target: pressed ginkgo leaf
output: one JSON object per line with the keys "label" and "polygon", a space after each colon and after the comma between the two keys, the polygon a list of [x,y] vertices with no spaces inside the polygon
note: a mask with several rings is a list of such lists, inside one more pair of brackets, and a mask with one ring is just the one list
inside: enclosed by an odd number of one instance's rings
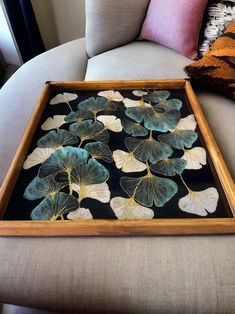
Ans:
{"label": "pressed ginkgo leaf", "polygon": [[52,117],[47,118],[47,120],[41,125],[41,129],[43,130],[47,130],[58,129],[61,128],[59,127],[66,123],[64,119],[67,116],[65,115],[55,115]]}
{"label": "pressed ginkgo leaf", "polygon": [[150,107],[152,106],[148,103],[146,101],[145,103],[143,99],[139,100],[133,100],[128,98],[124,98],[123,101],[124,105],[126,108],[137,107]]}
{"label": "pressed ginkgo leaf", "polygon": [[93,219],[93,218],[92,214],[91,214],[89,209],[85,208],[79,208],[75,210],[76,211],[70,212],[67,216],[67,218],[71,220],[89,220]]}
{"label": "pressed ginkgo leaf", "polygon": [[72,170],[71,174],[71,178],[72,182],[80,186],[80,188],[81,188],[87,185],[91,185],[95,184],[104,183],[109,177],[109,173],[107,169],[95,159],[89,159],[87,163],[80,164],[80,165]]}
{"label": "pressed ginkgo leaf", "polygon": [[152,219],[154,215],[154,214],[153,210],[140,205],[132,198],[128,198],[116,197],[112,199],[111,198],[110,205],[114,212],[117,218],[121,220],[138,219]]}
{"label": "pressed ginkgo leaf", "polygon": [[160,141],[165,143],[169,145],[174,148],[180,149],[184,149],[184,147],[191,148],[193,144],[197,139],[198,138],[198,134],[196,132],[189,130],[176,130],[178,129],[174,130],[170,133],[164,134],[159,135],[158,138]]}
{"label": "pressed ginkgo leaf", "polygon": [[55,220],[59,218],[63,219],[63,215],[67,214],[68,213],[77,209],[79,205],[77,199],[71,195],[68,195],[62,192],[59,192],[59,193],[53,196],[49,196],[44,199],[38,206],[34,208],[31,214],[31,219],[36,220]]}
{"label": "pressed ginkgo leaf", "polygon": [[123,100],[123,96],[120,93],[120,92],[112,90],[105,90],[107,91],[102,91],[98,93],[98,97],[99,96],[106,98],[108,102],[114,101],[115,102],[121,102]]}
{"label": "pressed ginkgo leaf", "polygon": [[122,125],[126,133],[127,133],[133,136],[144,136],[148,134],[148,132],[140,123],[136,123],[132,121],[125,119],[122,121]]}
{"label": "pressed ginkgo leaf", "polygon": [[91,143],[87,143],[84,148],[85,149],[89,152],[92,157],[92,158],[99,159],[103,160],[109,163],[111,163],[113,160],[112,152],[110,150],[107,144],[100,142],[95,142]]}
{"label": "pressed ginkgo leaf", "polygon": [[117,107],[114,102],[108,102],[106,98],[102,97],[96,97],[98,98],[92,97],[89,98],[83,101],[78,104],[77,108],[82,111],[88,111],[92,112],[95,117],[97,113],[103,111],[114,111],[118,108]]}
{"label": "pressed ginkgo leaf", "polygon": [[134,157],[133,153],[128,153],[121,150],[115,150],[113,153],[113,157],[117,168],[122,170],[124,172],[140,172],[146,170],[146,164],[142,162],[141,162]]}
{"label": "pressed ginkgo leaf", "polygon": [[51,105],[55,105],[61,103],[69,103],[69,102],[78,98],[78,95],[73,93],[60,93],[62,94],[58,94],[53,98],[51,99],[50,103]]}
{"label": "pressed ginkgo leaf", "polygon": [[186,161],[180,158],[167,158],[163,160],[158,162],[158,163],[151,165],[151,170],[159,174],[165,175],[168,176],[174,176],[177,174],[181,174],[185,168],[186,164]]}
{"label": "pressed ginkgo leaf", "polygon": [[180,120],[176,127],[177,130],[190,130],[195,131],[197,124],[197,123],[193,114],[191,114],[184,118],[180,119]]}
{"label": "pressed ginkgo leaf", "polygon": [[193,169],[198,170],[196,169],[201,169],[203,165],[206,165],[206,152],[204,148],[200,147],[195,147],[189,150],[184,150],[184,155],[181,157],[186,161],[186,165],[185,169]]}
{"label": "pressed ginkgo leaf", "polygon": [[140,90],[135,90],[131,92],[136,96],[141,97],[148,94],[147,92]]}
{"label": "pressed ginkgo leaf", "polygon": [[125,110],[125,114],[137,122],[141,122],[144,121],[144,127],[148,129],[149,130],[155,131],[166,132],[171,129],[175,128],[178,123],[180,119],[180,112],[176,110],[166,111],[165,110],[161,108],[157,109],[153,109],[152,107],[146,108],[139,107],[133,108],[128,108]]}
{"label": "pressed ginkgo leaf", "polygon": [[48,133],[44,136],[39,139],[37,143],[38,146],[42,148],[50,148],[57,149],[61,147],[62,146],[74,144],[78,142],[78,138],[69,132],[68,131],[59,129],[58,131],[53,130]]}
{"label": "pressed ginkgo leaf", "polygon": [[213,187],[211,187],[199,192],[192,191],[190,190],[188,195],[187,195],[179,200],[179,207],[182,211],[200,216],[206,216],[209,214],[207,213],[212,213],[216,211],[219,195],[217,189]]}
{"label": "pressed ginkgo leaf", "polygon": [[86,120],[84,121],[78,122],[71,125],[70,125],[69,129],[71,133],[77,136],[81,139],[81,141],[94,139],[95,140],[107,143],[109,139],[109,134],[107,130],[105,129],[103,124],[97,121],[90,120]]}
{"label": "pressed ginkgo leaf", "polygon": [[64,120],[67,122],[77,122],[88,119],[93,118],[93,116],[92,112],[86,111],[88,112],[82,111],[76,110],[78,111],[74,112],[73,111],[66,116]]}
{"label": "pressed ginkgo leaf", "polygon": [[30,183],[27,187],[24,193],[24,196],[26,199],[33,200],[39,199],[45,197],[49,195],[53,196],[59,192],[62,188],[63,188],[68,184],[61,182],[63,183],[56,182],[54,176],[49,176],[45,178],[41,178],[37,176]]}
{"label": "pressed ginkgo leaf", "polygon": [[110,201],[110,197],[111,193],[110,194],[109,186],[105,183],[96,184],[86,185],[83,183],[79,183],[81,184],[72,184],[72,187],[74,191],[78,193],[80,202],[82,199],[89,198],[95,199],[103,203],[107,203]]}
{"label": "pressed ginkgo leaf", "polygon": [[156,162],[164,159],[171,156],[173,152],[173,151],[169,145],[156,141],[152,138],[144,139],[138,139],[129,137],[125,139],[125,144],[128,150],[128,151],[133,153],[135,157],[144,162],[148,161],[151,163],[156,163]]}
{"label": "pressed ginkgo leaf", "polygon": [[76,167],[81,164],[86,163],[89,153],[84,149],[73,147],[68,146],[60,150],[55,151],[42,165],[39,170],[39,176],[41,177],[45,177],[59,172],[63,172],[70,173],[73,168]]}
{"label": "pressed ginkgo leaf", "polygon": [[41,148],[37,147],[37,148],[33,150],[33,152],[29,155],[28,156],[23,165],[23,169],[28,169],[35,166],[36,165],[38,165],[42,163],[50,157],[51,155],[55,150],[51,148]]}
{"label": "pressed ginkgo leaf", "polygon": [[178,186],[173,180],[159,177],[155,176],[151,174],[146,175],[146,176],[138,178],[126,177],[122,177],[120,180],[120,184],[123,189],[128,195],[129,197],[133,197],[137,202],[144,206],[151,207],[154,203],[158,207],[162,207],[166,203],[176,194],[178,190]]}
{"label": "pressed ginkgo leaf", "polygon": [[144,100],[145,99],[148,101],[152,102],[157,103],[161,101],[165,101],[170,96],[170,92],[168,91],[164,91],[154,90],[149,93],[147,94],[149,95],[144,96]]}
{"label": "pressed ginkgo leaf", "polygon": [[101,115],[97,117],[97,120],[101,122],[104,126],[105,128],[114,132],[120,132],[122,131],[122,127],[121,120],[115,116],[113,115]]}
{"label": "pressed ginkgo leaf", "polygon": [[149,94],[143,97],[145,101],[150,102],[153,104],[151,105],[155,104],[154,107],[158,108],[162,108],[166,110],[166,111],[175,110],[180,110],[180,109],[182,106],[182,101],[178,99],[172,99],[166,100],[159,98],[159,96],[153,94]]}

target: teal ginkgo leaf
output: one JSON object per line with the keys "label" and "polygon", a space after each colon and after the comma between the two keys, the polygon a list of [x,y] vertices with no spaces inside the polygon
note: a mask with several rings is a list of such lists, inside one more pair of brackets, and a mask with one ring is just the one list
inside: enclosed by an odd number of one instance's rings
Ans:
{"label": "teal ginkgo leaf", "polygon": [[122,125],[126,133],[131,135],[135,137],[136,136],[145,136],[149,133],[148,132],[140,123],[136,123],[127,119],[125,119],[122,121]]}
{"label": "teal ginkgo leaf", "polygon": [[93,159],[100,159],[110,163],[114,160],[113,159],[112,153],[107,144],[100,142],[94,142],[92,143],[87,143],[84,148],[85,149],[89,152]]}
{"label": "teal ginkgo leaf", "polygon": [[193,143],[197,140],[198,136],[199,135],[195,132],[191,130],[176,130],[178,129],[174,130],[170,133],[164,134],[159,135],[158,138],[160,141],[169,145],[174,148],[179,149],[184,149],[185,147],[190,148],[192,147]]}
{"label": "teal ginkgo leaf", "polygon": [[123,220],[144,219],[151,219],[154,217],[154,213],[152,209],[142,206],[139,204],[132,198],[115,197],[111,199],[110,204],[111,207],[115,214],[118,219]]}
{"label": "teal ginkgo leaf", "polygon": [[80,146],[83,141],[88,140],[94,140],[103,142],[107,143],[109,140],[109,133],[101,122],[90,120],[86,120],[84,121],[78,122],[71,125],[70,124],[69,130],[72,134],[77,136],[79,137],[81,141]]}
{"label": "teal ginkgo leaf", "polygon": [[86,163],[87,160],[89,156],[89,153],[85,150],[80,148],[72,147],[68,146],[60,150],[55,151],[42,165],[39,170],[39,176],[42,177],[46,177],[52,174],[55,174],[59,172],[65,172],[68,174],[70,174],[73,168],[74,168],[81,164]]}
{"label": "teal ginkgo leaf", "polygon": [[29,184],[26,189],[24,193],[24,198],[28,199],[29,200],[34,200],[38,199],[43,198],[50,195],[53,196],[58,193],[61,189],[65,187],[67,184],[63,182],[56,182],[54,176],[54,175],[45,178],[35,177]]}
{"label": "teal ginkgo leaf", "polygon": [[154,204],[158,207],[162,207],[166,203],[176,194],[178,190],[178,186],[173,180],[159,177],[155,176],[150,173],[149,172],[146,176],[138,178],[126,177],[122,177],[120,180],[120,184],[123,189],[128,195],[128,196],[133,198],[140,204],[144,206],[149,207],[153,206]]}
{"label": "teal ginkgo leaf", "polygon": [[166,111],[165,110],[161,108],[155,109],[152,107],[135,107],[131,108],[127,108],[124,113],[130,118],[134,120],[139,123],[143,121],[144,121],[144,127],[149,130],[155,131],[166,132],[171,129],[174,129],[177,125],[180,119],[180,112],[176,110]]}
{"label": "teal ginkgo leaf", "polygon": [[53,130],[49,132],[38,140],[37,145],[41,148],[50,148],[57,149],[62,147],[60,146],[64,146],[74,144],[78,142],[78,140],[76,136],[65,130],[59,130],[61,129],[57,130],[58,131]]}
{"label": "teal ginkgo leaf", "polygon": [[181,109],[182,105],[182,101],[178,99],[171,99],[169,100],[164,100],[160,101],[155,105],[153,106],[155,110],[156,109],[162,108],[166,111],[177,110],[179,111]]}
{"label": "teal ginkgo leaf", "polygon": [[186,162],[184,159],[178,158],[167,158],[165,159],[160,161],[155,164],[152,164],[150,168],[151,168],[151,170],[159,174],[165,175],[168,176],[174,176],[177,174],[182,174],[186,166]]}
{"label": "teal ginkgo leaf", "polygon": [[76,210],[79,206],[78,200],[74,197],[72,195],[68,195],[62,192],[59,192],[59,193],[53,196],[49,196],[44,199],[39,205],[34,208],[31,214],[31,219],[34,220],[56,220],[59,218],[63,219],[63,216],[68,213]]}
{"label": "teal ginkgo leaf", "polygon": [[80,111],[78,110],[75,112],[73,111],[68,114],[64,119],[66,122],[70,123],[74,122],[78,122],[88,119],[93,118],[93,116],[92,112],[86,111],[88,112],[84,111]]}
{"label": "teal ginkgo leaf", "polygon": [[125,144],[129,152],[132,152],[135,157],[140,160],[144,162],[148,161],[151,163],[155,163],[168,157],[172,155],[173,151],[171,147],[167,144],[161,143],[157,141],[152,138],[144,139],[138,139],[129,137],[125,139]]}
{"label": "teal ginkgo leaf", "polygon": [[80,111],[85,112],[90,111],[88,112],[92,112],[94,117],[96,117],[97,113],[103,111],[113,111],[117,110],[117,107],[115,103],[107,101],[107,99],[103,97],[91,97],[79,103],[77,107]]}
{"label": "teal ginkgo leaf", "polygon": [[154,90],[148,93],[148,94],[143,96],[144,100],[155,103],[157,103],[161,101],[164,101],[170,97],[170,93],[169,91],[161,90]]}

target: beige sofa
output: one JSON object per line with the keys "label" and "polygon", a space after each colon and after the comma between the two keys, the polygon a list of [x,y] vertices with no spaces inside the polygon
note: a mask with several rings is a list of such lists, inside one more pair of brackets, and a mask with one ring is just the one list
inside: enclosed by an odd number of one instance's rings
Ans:
{"label": "beige sofa", "polygon": [[[79,313],[235,313],[234,289],[235,285],[235,236],[230,235],[222,236],[177,236],[104,238],[100,237],[90,238],[12,238],[0,237],[0,303],[9,303],[47,309],[53,311]],[[54,80],[110,80],[186,78],[183,67],[192,61],[170,49],[151,42],[135,42],[147,8],[149,0],[86,0],[86,39],[79,39],[53,49],[33,59],[21,67],[3,87],[0,91],[0,182],[4,178],[33,110],[45,81]],[[233,102],[218,94],[210,92],[205,89],[196,89],[197,96],[215,136],[231,174],[235,179],[235,147],[234,143],[235,133],[235,108]]]}

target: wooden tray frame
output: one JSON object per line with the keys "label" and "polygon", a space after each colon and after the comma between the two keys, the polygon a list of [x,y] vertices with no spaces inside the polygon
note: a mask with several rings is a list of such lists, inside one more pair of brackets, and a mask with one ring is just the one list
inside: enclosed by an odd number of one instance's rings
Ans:
{"label": "wooden tray frame", "polygon": [[[11,165],[4,181],[0,189],[0,218],[2,218],[21,169],[31,142],[38,126],[40,119],[46,105],[49,94],[53,90],[70,90],[123,89],[139,89],[143,88],[166,89],[177,88],[185,90],[187,96],[213,163],[230,205],[233,216],[235,216],[235,187],[233,181],[202,111],[189,81],[185,80],[161,80],[157,81],[104,81],[74,82],[47,82],[30,121]],[[191,219],[186,218],[184,219],[161,219],[139,220],[129,220],[125,221],[117,220],[105,220],[77,221],[4,221],[0,220],[0,236],[108,236],[149,235],[202,234],[212,234],[235,233],[235,218],[195,218]]]}

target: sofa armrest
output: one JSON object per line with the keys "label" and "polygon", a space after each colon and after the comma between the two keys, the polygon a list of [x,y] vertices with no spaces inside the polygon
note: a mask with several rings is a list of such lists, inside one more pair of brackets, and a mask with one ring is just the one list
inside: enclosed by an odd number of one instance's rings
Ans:
{"label": "sofa armrest", "polygon": [[[87,57],[85,49],[85,39],[78,39],[50,50],[34,58],[22,66],[6,83],[0,90],[0,163],[0,186],[22,137],[30,117],[39,98],[43,86],[46,81],[82,80],[84,79],[87,65]],[[9,137],[9,130],[11,135]]]}

